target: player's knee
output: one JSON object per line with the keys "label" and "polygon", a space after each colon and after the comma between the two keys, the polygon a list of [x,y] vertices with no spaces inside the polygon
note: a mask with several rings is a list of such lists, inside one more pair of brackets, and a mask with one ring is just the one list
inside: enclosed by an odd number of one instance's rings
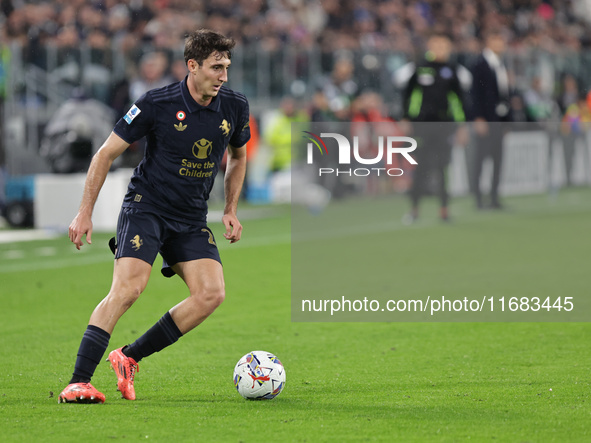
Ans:
{"label": "player's knee", "polygon": [[117,287],[113,288],[110,294],[112,299],[116,300],[122,307],[129,308],[136,301],[144,290],[144,286],[136,284],[130,282],[130,283]]}
{"label": "player's knee", "polygon": [[217,306],[221,305],[225,299],[225,291],[223,288],[218,291],[217,290],[216,299]]}
{"label": "player's knee", "polygon": [[225,298],[225,291],[223,287],[210,287],[208,288],[201,288],[197,293],[193,294],[193,296],[209,306],[215,308],[223,302]]}
{"label": "player's knee", "polygon": [[215,289],[210,289],[208,292],[207,290],[206,299],[211,306],[215,306],[216,307],[220,305],[224,301],[225,297],[225,292],[223,288],[217,288]]}

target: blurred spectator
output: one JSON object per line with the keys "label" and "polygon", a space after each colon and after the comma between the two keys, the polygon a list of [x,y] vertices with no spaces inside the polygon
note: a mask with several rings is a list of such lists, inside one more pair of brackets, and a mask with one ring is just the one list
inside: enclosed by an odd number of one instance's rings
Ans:
{"label": "blurred spectator", "polygon": [[186,77],[188,73],[188,69],[184,59],[177,59],[173,61],[170,71],[173,81],[182,81]]}
{"label": "blurred spectator", "polygon": [[[358,137],[359,147],[359,152],[362,158],[376,158],[379,154],[379,138],[383,136],[383,141],[389,136],[402,135],[394,120],[387,113],[385,104],[380,94],[372,91],[366,91],[355,99],[351,107],[351,134]],[[403,175],[389,180],[371,174],[364,183],[366,193],[373,194],[395,191],[399,192],[407,189],[409,184],[407,179],[408,175]],[[408,164],[403,164],[398,156],[393,156],[391,165],[386,163],[387,159],[383,158],[380,167],[405,169]]]}
{"label": "blurred spectator", "polygon": [[140,61],[139,72],[139,77],[132,81],[130,85],[130,99],[136,100],[149,90],[162,87],[171,83],[172,79],[167,75],[168,63],[168,57],[162,52],[152,52],[144,55]]}
{"label": "blurred spectator", "polygon": [[511,126],[517,129],[524,127],[524,123],[532,121],[527,111],[523,97],[519,92],[513,92],[510,97],[509,101],[510,105],[510,110],[514,124]]}
{"label": "blurred spectator", "polygon": [[529,120],[545,126],[544,123],[548,123],[558,118],[558,111],[557,104],[548,92],[544,91],[541,78],[535,75],[531,81],[530,86],[525,92],[523,96],[526,110]]}
{"label": "blurred spectator", "polygon": [[[552,53],[578,51],[591,42],[591,28],[587,26],[586,17],[577,10],[577,2],[563,2],[556,0],[520,0],[517,4],[506,1],[463,0],[459,2],[383,0],[307,0],[251,0],[210,2],[185,0],[111,0],[104,2],[49,0],[38,2],[25,2],[18,0],[5,0],[0,11],[4,37],[8,42],[17,41],[26,48],[27,60],[44,68],[48,67],[44,49],[47,44],[58,46],[59,66],[71,60],[81,64],[80,51],[87,47],[97,49],[93,63],[111,69],[111,60],[103,60],[98,51],[113,50],[134,63],[144,52],[158,50],[168,54],[180,51],[184,34],[193,29],[204,26],[228,32],[241,43],[269,51],[281,51],[288,45],[296,45],[299,50],[321,48],[324,53],[340,58],[343,51],[401,51],[410,56],[424,41],[432,29],[450,35],[456,52],[463,52],[467,58],[478,53],[481,36],[494,27],[505,25],[512,49],[525,54],[529,51],[547,50]],[[336,86],[337,92],[326,86],[329,102],[338,96],[340,101],[336,106],[342,109],[345,96],[350,101],[357,95],[348,88],[357,83],[354,72],[346,82],[339,81],[337,71],[352,71],[352,65],[345,61],[336,65],[329,85]],[[100,78],[97,95],[104,96],[104,87]],[[67,81],[80,80],[71,69]],[[560,104],[564,110],[569,104]]]}
{"label": "blurred spectator", "polygon": [[271,171],[276,172],[289,169],[291,166],[291,123],[304,122],[308,120],[308,115],[304,112],[298,109],[295,99],[288,96],[281,101],[279,110],[270,123],[264,133],[264,137],[272,151]]}
{"label": "blurred spectator", "polygon": [[586,134],[591,126],[591,110],[588,105],[586,94],[581,94],[576,102],[568,106],[563,116],[561,126],[561,133],[562,137],[566,180],[566,186],[572,186],[572,171],[574,154],[577,142],[582,143],[586,143]]}
{"label": "blurred spectator", "polygon": [[480,184],[480,180],[484,161],[487,157],[491,157],[493,162],[493,170],[490,194],[490,207],[497,210],[502,208],[499,198],[498,191],[500,181],[503,151],[502,143],[504,131],[499,122],[511,122],[510,92],[509,77],[502,57],[506,47],[505,38],[499,31],[488,33],[485,42],[485,47],[472,70],[473,78],[471,97],[473,106],[474,128],[476,133],[475,162],[473,173],[473,187],[475,195],[477,208],[481,210],[484,206]]}
{"label": "blurred spectator", "polygon": [[347,98],[340,97],[330,101],[329,106],[331,112],[334,117],[335,121],[346,122],[350,121],[351,117],[351,110],[352,112],[351,104]]}
{"label": "blurred spectator", "polygon": [[250,140],[246,143],[247,155],[247,162],[251,161],[255,158],[258,153],[260,142],[260,134],[259,130],[258,121],[254,115],[250,114],[249,119],[249,123],[251,136]]}
{"label": "blurred spectator", "polygon": [[[3,0],[0,4],[0,36],[6,44],[14,43],[22,44],[25,64],[33,64],[45,69],[54,68],[49,84],[58,86],[51,91],[67,91],[74,85],[84,84],[89,94],[111,104],[119,116],[128,109],[128,102],[149,89],[185,76],[186,68],[180,60],[168,68],[169,55],[178,55],[184,34],[198,27],[209,26],[231,34],[239,43],[241,59],[236,61],[234,69],[244,69],[244,81],[256,92],[268,90],[257,86],[259,69],[269,69],[272,94],[282,94],[285,71],[292,67],[283,60],[294,60],[295,78],[303,77],[303,83],[326,75],[321,92],[313,95],[312,120],[346,120],[352,119],[351,106],[362,89],[386,83],[382,74],[390,72],[405,62],[433,31],[450,34],[456,54],[461,52],[462,64],[478,57],[483,37],[492,29],[503,27],[512,54],[517,55],[509,64],[522,74],[515,84],[527,90],[527,68],[522,61],[540,64],[540,54],[547,52],[561,56],[560,70],[578,73],[581,91],[589,88],[588,64],[579,52],[591,46],[591,31],[586,16],[577,12],[579,2],[548,0],[491,1],[487,0],[464,0],[460,2],[384,0],[247,0],[208,2],[200,0],[108,0],[103,2],[78,0],[45,0],[30,2],[19,0]],[[577,86],[575,77],[566,75],[558,98],[563,111],[576,100]],[[357,57],[359,50],[379,61],[375,68],[368,68],[364,60]],[[509,108],[518,110],[521,103],[512,95]],[[267,67],[263,51],[275,51]],[[396,98],[396,90],[382,91],[388,99]],[[138,73],[131,86],[127,82],[131,72]],[[389,103],[391,109],[400,109],[398,101]],[[536,68],[535,72],[547,80],[551,78]],[[38,93],[41,102],[50,94]],[[61,96],[57,93],[51,97],[55,102]],[[17,94],[25,88],[17,84]],[[354,114],[359,117],[358,109],[353,109]]]}
{"label": "blurred spectator", "polygon": [[328,101],[329,105],[332,109],[339,108],[343,106],[349,106],[351,102],[358,92],[358,86],[354,79],[354,66],[351,60],[347,57],[337,58],[329,78],[325,79],[322,89]]}
{"label": "blurred spectator", "polygon": [[317,90],[312,97],[310,113],[310,121],[315,122],[324,122],[335,121],[336,117],[330,108],[327,98],[325,94],[322,90]]}
{"label": "blurred spectator", "polygon": [[457,51],[474,50],[474,42],[481,32],[500,25],[508,26],[516,44],[534,44],[553,51],[562,43],[574,48],[589,40],[591,30],[586,26],[588,17],[577,10],[582,2],[568,2],[556,0],[522,0],[518,2],[500,1],[464,0],[460,2],[442,2],[438,0],[424,0],[413,2],[398,0],[385,1],[379,0],[306,0],[275,1],[251,0],[206,2],[187,0],[162,1],[158,0],[90,2],[56,0],[31,3],[14,0],[5,0],[0,12],[5,18],[7,38],[28,45],[34,35],[45,36],[55,35],[64,27],[75,25],[82,40],[86,40],[90,29],[98,28],[108,29],[108,37],[127,49],[131,41],[138,46],[150,41],[158,49],[176,50],[184,33],[201,26],[228,31],[240,42],[260,44],[262,48],[277,48],[286,43],[294,43],[305,49],[320,43],[328,53],[339,49],[390,50],[412,51],[414,45],[424,43],[423,38],[437,24],[437,31],[452,35]]}
{"label": "blurred spectator", "polygon": [[359,96],[354,102],[352,108],[352,122],[393,122],[393,118],[388,117],[385,104],[380,94],[373,91],[366,91]]}
{"label": "blurred spectator", "polygon": [[562,79],[561,86],[559,93],[558,104],[562,113],[564,113],[568,107],[577,102],[579,97],[579,91],[577,79],[571,74],[565,74]]}
{"label": "blurred spectator", "polygon": [[[310,111],[310,122],[332,122],[345,121],[348,115],[348,107],[341,101],[333,101],[332,109],[329,103],[328,98],[323,90],[319,89],[313,94]],[[342,176],[323,175],[317,178],[317,183],[337,197],[341,195],[345,187]],[[318,163],[319,167],[330,167],[330,160],[328,156],[320,156],[314,161]]]}
{"label": "blurred spectator", "polygon": [[[365,91],[352,102],[351,111],[352,133],[359,137],[359,151],[364,158],[376,157],[378,153],[378,136],[398,135],[398,131],[393,119],[387,114],[386,106],[380,94],[372,91]],[[368,123],[368,125],[355,125],[358,123]],[[356,130],[357,127],[362,128],[361,131]],[[399,165],[393,165],[394,168]]]}

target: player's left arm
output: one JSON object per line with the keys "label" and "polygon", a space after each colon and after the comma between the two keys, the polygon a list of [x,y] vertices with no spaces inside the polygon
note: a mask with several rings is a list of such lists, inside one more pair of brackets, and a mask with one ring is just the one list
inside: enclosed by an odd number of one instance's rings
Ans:
{"label": "player's left arm", "polygon": [[226,171],[224,179],[225,205],[222,220],[226,230],[223,236],[231,242],[229,243],[234,243],[240,240],[242,231],[242,226],[237,217],[237,206],[243,184],[246,171],[246,145],[239,147],[228,145],[228,158]]}

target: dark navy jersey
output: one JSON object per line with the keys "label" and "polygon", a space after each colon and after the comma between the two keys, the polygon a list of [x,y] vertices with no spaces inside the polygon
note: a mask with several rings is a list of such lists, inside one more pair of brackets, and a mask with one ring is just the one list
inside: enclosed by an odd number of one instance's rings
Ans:
{"label": "dark navy jersey", "polygon": [[244,95],[222,87],[207,107],[199,105],[190,95],[186,77],[183,81],[149,91],[136,101],[126,115],[117,122],[113,131],[126,142],[131,143],[146,136],[146,148],[144,157],[134,171],[123,203],[124,207],[145,208],[182,221],[206,221],[207,201],[226,148],[230,144],[234,147],[242,147],[250,139],[249,116],[249,105]]}

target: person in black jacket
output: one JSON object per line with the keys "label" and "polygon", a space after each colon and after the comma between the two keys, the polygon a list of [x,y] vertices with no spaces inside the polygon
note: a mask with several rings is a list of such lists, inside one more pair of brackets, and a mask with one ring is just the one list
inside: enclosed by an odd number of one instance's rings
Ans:
{"label": "person in black jacket", "polygon": [[502,145],[503,132],[501,122],[511,122],[510,90],[507,70],[502,60],[502,55],[505,50],[505,41],[503,35],[498,32],[490,32],[485,39],[485,47],[472,69],[473,80],[471,92],[472,108],[476,138],[476,149],[475,162],[472,177],[472,187],[475,195],[477,207],[481,210],[484,206],[480,184],[483,163],[486,157],[491,157],[493,162],[493,172],[490,195],[490,207],[494,209],[501,209],[498,193],[501,171],[503,150]]}
{"label": "person in black jacket", "polygon": [[428,185],[434,178],[441,205],[440,218],[445,221],[449,219],[448,208],[449,197],[446,187],[446,169],[451,157],[452,141],[457,125],[452,122],[465,122],[464,89],[470,89],[471,76],[468,70],[462,66],[449,62],[453,44],[447,34],[435,33],[428,38],[426,56],[417,64],[411,63],[402,67],[395,77],[398,86],[405,84],[403,93],[404,111],[404,120],[413,122],[413,136],[417,140],[416,159],[418,163],[414,171],[412,185],[409,193],[412,205],[411,212],[404,218],[407,223],[414,222],[418,217],[419,200],[425,193]]}

